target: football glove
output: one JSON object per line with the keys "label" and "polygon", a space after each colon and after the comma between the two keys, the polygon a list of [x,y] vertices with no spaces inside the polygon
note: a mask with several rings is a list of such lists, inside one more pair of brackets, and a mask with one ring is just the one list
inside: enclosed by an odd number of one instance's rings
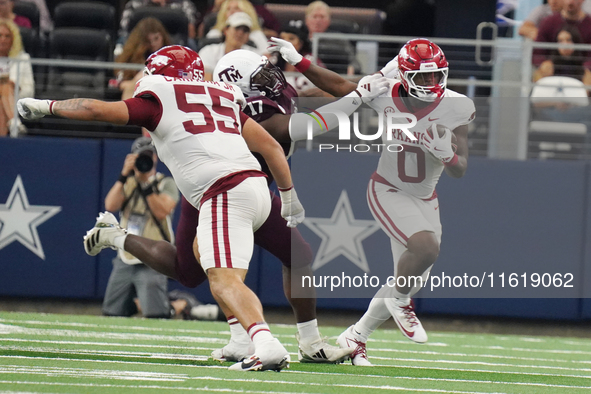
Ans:
{"label": "football glove", "polygon": [[292,65],[296,65],[302,61],[303,57],[295,48],[291,43],[285,40],[278,38],[272,37],[269,41],[268,52],[279,52],[286,61]]}
{"label": "football glove", "polygon": [[280,196],[282,204],[281,211],[281,215],[287,222],[287,227],[293,228],[304,221],[305,217],[305,211],[297,196],[295,189],[292,187],[286,190],[279,189]]}
{"label": "football glove", "polygon": [[426,147],[430,153],[445,164],[450,163],[454,157],[455,153],[452,146],[452,131],[446,128],[443,136],[440,137],[437,129],[437,125],[433,124],[430,128],[433,136],[432,138],[429,133],[424,133],[424,139],[421,141],[422,145]]}
{"label": "football glove", "polygon": [[398,57],[396,56],[386,64],[380,71],[382,75],[388,78],[399,79],[399,70]]}
{"label": "football glove", "polygon": [[386,78],[378,74],[374,74],[363,77],[358,83],[357,89],[355,91],[361,98],[363,102],[370,102],[377,97],[387,92],[389,87],[389,83]]}
{"label": "football glove", "polygon": [[51,100],[39,100],[31,98],[24,98],[18,100],[17,105],[18,111],[21,116],[25,119],[30,120],[38,119],[51,114],[50,106],[55,101]]}

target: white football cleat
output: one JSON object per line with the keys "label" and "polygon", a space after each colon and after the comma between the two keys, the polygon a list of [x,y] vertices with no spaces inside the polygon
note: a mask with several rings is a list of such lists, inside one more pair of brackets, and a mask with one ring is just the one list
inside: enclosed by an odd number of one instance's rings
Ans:
{"label": "white football cleat", "polygon": [[354,347],[346,347],[342,348],[328,344],[324,339],[320,339],[308,345],[302,343],[299,337],[299,333],[296,333],[296,338],[298,342],[298,358],[301,363],[341,363],[346,360],[355,349]]}
{"label": "white football cleat", "polygon": [[112,249],[117,250],[113,243],[114,238],[118,236],[123,236],[127,234],[126,230],[121,228],[118,221],[112,213],[109,212],[99,213],[97,221],[92,229],[87,232],[83,239],[84,247],[87,254],[91,256],[95,256],[103,249],[109,247]]}
{"label": "white football cleat", "polygon": [[417,343],[427,343],[428,337],[414,310],[414,303],[409,298],[409,300],[394,298],[388,298],[384,300],[388,310],[392,315],[394,320],[405,337]]}
{"label": "white football cleat", "polygon": [[273,340],[268,342],[265,346],[260,346],[257,350],[255,354],[229,367],[228,370],[239,371],[258,371],[273,370],[278,372],[285,368],[289,368],[290,358],[289,353],[277,339],[273,337]]}
{"label": "white football cleat", "polygon": [[367,357],[366,343],[362,341],[359,335],[355,334],[354,325],[352,325],[342,333],[340,335],[337,339],[337,344],[342,348],[349,348],[353,347],[354,351],[350,354],[350,358],[353,365],[360,366],[372,366]]}
{"label": "white football cleat", "polygon": [[216,361],[223,362],[229,361],[230,362],[240,362],[254,354],[254,345],[251,340],[251,342],[247,344],[237,342],[237,341],[230,340],[230,342],[225,346],[223,348],[214,350],[211,354],[212,359]]}

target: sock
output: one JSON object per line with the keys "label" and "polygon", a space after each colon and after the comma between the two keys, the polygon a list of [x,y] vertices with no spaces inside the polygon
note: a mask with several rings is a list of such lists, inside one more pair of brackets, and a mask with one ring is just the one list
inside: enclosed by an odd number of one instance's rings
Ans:
{"label": "sock", "polygon": [[301,323],[297,323],[297,327],[299,335],[299,341],[305,344],[310,344],[322,339],[321,338],[318,328],[317,318],[309,321]]}
{"label": "sock", "polygon": [[228,323],[230,328],[231,337],[230,341],[246,344],[250,344],[250,338],[248,334],[241,325],[236,317],[232,315],[227,318]]}
{"label": "sock", "polygon": [[113,246],[117,247],[118,249],[125,250],[124,247],[125,240],[127,236],[127,234],[123,235],[114,237],[113,242]]}
{"label": "sock", "polygon": [[266,342],[272,341],[274,338],[270,331],[268,325],[264,322],[257,322],[250,325],[247,330],[248,334],[250,338],[254,343],[256,350],[261,345],[262,345]]}
{"label": "sock", "polygon": [[366,312],[357,323],[353,326],[354,333],[359,335],[359,339],[363,342],[367,342],[369,337],[380,325],[391,317],[391,315],[386,306],[384,297],[374,297],[370,303]]}

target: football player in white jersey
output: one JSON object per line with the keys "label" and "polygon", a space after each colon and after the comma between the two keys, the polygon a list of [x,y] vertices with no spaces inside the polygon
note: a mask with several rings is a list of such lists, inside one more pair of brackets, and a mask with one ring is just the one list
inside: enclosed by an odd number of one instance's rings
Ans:
{"label": "football player in white jersey", "polygon": [[[420,343],[427,342],[427,334],[415,313],[411,297],[420,290],[421,281],[412,279],[420,277],[425,281],[438,255],[441,239],[441,226],[435,186],[443,170],[451,177],[460,178],[466,173],[468,156],[467,125],[474,119],[475,109],[472,99],[446,88],[448,63],[442,50],[428,39],[414,39],[405,44],[397,57],[378,73],[395,78],[389,79],[390,87],[386,93],[368,104],[382,114],[413,114],[417,121],[408,128],[414,138],[401,131],[394,131],[392,140],[383,143],[397,143],[403,146],[402,152],[382,151],[377,170],[372,176],[367,191],[368,204],[374,217],[390,238],[394,262],[394,279],[375,295],[363,317],[339,336],[337,343],[342,346],[357,346],[351,357],[353,365],[371,365],[367,358],[366,343],[370,333],[392,316],[405,337]],[[341,98],[356,88],[356,84],[341,77],[337,74],[313,65],[296,52],[291,44],[272,37],[269,51],[277,51],[307,77],[319,88]],[[306,139],[306,130],[290,130],[293,140]],[[323,130],[314,130],[314,135],[320,134]]]}
{"label": "football player in white jersey", "polygon": [[[255,345],[254,355],[231,366],[230,370],[280,370],[289,364],[289,354],[277,339],[273,337],[264,319],[260,302],[255,294],[243,283],[253,250],[253,232],[266,220],[270,210],[270,197],[261,167],[249,151],[260,152],[269,166],[279,188],[282,202],[282,214],[291,228],[304,220],[304,211],[293,188],[289,167],[281,146],[257,123],[240,111],[245,102],[244,96],[237,87],[222,83],[203,81],[203,67],[200,57],[191,49],[176,45],[163,48],[151,55],[146,63],[145,76],[138,82],[133,98],[123,101],[113,102],[85,99],[75,99],[62,101],[22,99],[18,102],[19,113],[26,119],[36,119],[50,114],[72,119],[138,125],[149,130],[161,160],[167,165],[184,197],[201,212],[197,229],[201,265],[208,275],[212,293],[227,317],[233,315],[247,331]],[[112,215],[107,213],[100,216],[95,227],[85,239],[85,248],[92,252],[101,232],[112,232],[113,244],[122,249],[127,235]],[[158,191],[148,188],[145,192],[146,197]]]}

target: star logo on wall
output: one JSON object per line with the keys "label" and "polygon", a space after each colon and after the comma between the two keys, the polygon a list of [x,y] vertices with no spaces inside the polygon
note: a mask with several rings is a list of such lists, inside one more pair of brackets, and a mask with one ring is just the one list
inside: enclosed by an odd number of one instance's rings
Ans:
{"label": "star logo on wall", "polygon": [[366,256],[361,242],[380,228],[374,220],[359,220],[355,219],[346,190],[343,190],[332,214],[331,218],[306,218],[304,224],[322,239],[321,243],[312,266],[312,270],[316,270],[325,265],[339,256],[342,255],[366,273],[370,272]]}
{"label": "star logo on wall", "polygon": [[38,234],[37,227],[62,210],[60,206],[53,206],[30,205],[26,193],[21,177],[18,175],[12,188],[5,204],[0,204],[0,250],[15,241],[19,242],[45,261],[45,256],[41,242]]}

